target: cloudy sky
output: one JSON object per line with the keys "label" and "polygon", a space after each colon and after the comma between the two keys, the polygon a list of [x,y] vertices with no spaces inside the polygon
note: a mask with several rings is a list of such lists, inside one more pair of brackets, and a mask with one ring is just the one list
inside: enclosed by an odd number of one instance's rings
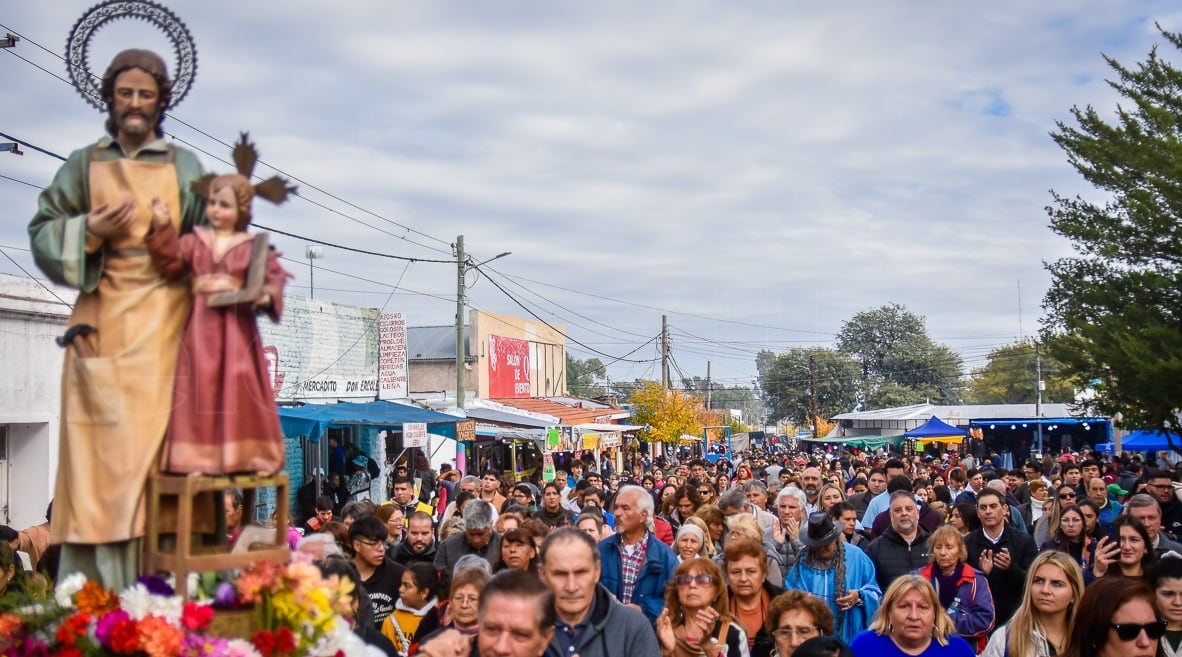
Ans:
{"label": "cloudy sky", "polygon": [[[926,317],[930,334],[978,366],[989,350],[1036,332],[1048,279],[1042,263],[1070,252],[1047,228],[1048,191],[1090,194],[1047,135],[1078,104],[1111,116],[1117,103],[1102,54],[1133,65],[1159,43],[1167,59],[1178,59],[1153,26],[1182,30],[1182,10],[1176,2],[1089,0],[961,2],[470,2],[212,0],[172,4],[199,48],[197,82],[164,127],[219,172],[238,130],[250,130],[268,164],[299,181],[301,197],[279,209],[256,203],[257,223],[318,240],[401,257],[446,261],[459,234],[477,262],[509,250],[486,275],[468,275],[472,307],[539,318],[566,328],[574,356],[611,361],[612,379],[659,378],[656,341],[663,313],[669,317],[676,365],[685,375],[712,376],[725,385],[750,384],[757,350],[832,343],[842,323],[855,313],[895,301]],[[93,2],[62,0],[51,3],[7,2],[0,9],[0,29],[25,38],[0,56],[0,131],[62,156],[101,135],[102,116],[65,83],[64,45],[71,27]],[[411,326],[454,322],[456,266],[371,256],[326,247],[314,273],[315,297],[405,313]],[[59,161],[25,147],[22,158],[0,152],[0,273],[34,272],[24,227]],[[170,50],[163,35],[146,22],[125,20],[101,28],[93,37],[89,59],[100,72],[115,52],[131,45]],[[294,294],[310,293],[306,240],[275,235],[272,240],[290,259]]]}

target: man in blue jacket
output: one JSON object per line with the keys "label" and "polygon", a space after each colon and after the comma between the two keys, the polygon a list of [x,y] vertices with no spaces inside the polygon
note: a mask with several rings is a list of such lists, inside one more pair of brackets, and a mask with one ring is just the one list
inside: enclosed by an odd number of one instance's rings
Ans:
{"label": "man in blue jacket", "polygon": [[643,612],[650,624],[654,623],[664,608],[664,589],[678,564],[676,556],[670,547],[658,540],[648,529],[654,515],[654,500],[642,486],[624,486],[617,494],[614,505],[617,533],[599,543],[602,571],[600,583],[624,605],[636,608]]}

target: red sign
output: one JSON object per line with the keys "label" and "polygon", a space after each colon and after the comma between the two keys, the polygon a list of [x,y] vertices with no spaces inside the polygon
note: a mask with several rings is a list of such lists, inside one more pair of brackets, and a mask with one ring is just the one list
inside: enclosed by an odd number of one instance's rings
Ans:
{"label": "red sign", "polygon": [[526,398],[531,397],[529,351],[529,342],[525,340],[489,335],[488,340],[489,368],[489,398]]}

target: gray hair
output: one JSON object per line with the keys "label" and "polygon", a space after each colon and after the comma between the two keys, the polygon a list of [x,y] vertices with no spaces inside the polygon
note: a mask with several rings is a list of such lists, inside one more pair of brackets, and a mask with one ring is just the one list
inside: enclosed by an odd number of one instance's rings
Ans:
{"label": "gray hair", "polygon": [[721,511],[725,514],[727,510],[734,509],[745,513],[748,509],[749,503],[744,492],[743,487],[736,487],[729,490],[719,498],[717,505]]}
{"label": "gray hair", "polygon": [[479,489],[480,482],[480,478],[472,475],[469,475],[462,477],[458,485],[458,488],[462,489],[463,485],[469,483],[475,484]]}
{"label": "gray hair", "polygon": [[462,571],[472,568],[479,569],[490,575],[492,574],[492,568],[487,559],[476,554],[467,554],[460,557],[453,568],[452,575],[453,578]]}
{"label": "gray hair", "polygon": [[297,551],[301,551],[304,546],[316,545],[320,547],[324,557],[333,556],[344,556],[343,552],[332,535],[322,532],[317,532],[301,538],[297,545]]}
{"label": "gray hair", "polygon": [[793,497],[798,501],[801,509],[805,509],[807,505],[807,499],[805,493],[795,486],[785,486],[779,493],[776,498],[777,507],[785,497]]}
{"label": "gray hair", "polygon": [[464,507],[462,515],[466,530],[484,530],[490,528],[493,523],[492,517],[493,509],[491,504],[481,499],[474,499],[467,502]]}
{"label": "gray hair", "polygon": [[753,479],[746,482],[743,488],[746,493],[755,492],[766,493],[768,489],[767,485],[763,482],[757,479]]}
{"label": "gray hair", "polygon": [[1007,490],[1005,482],[1000,479],[993,479],[986,483],[986,487],[991,488],[1003,494],[1003,496],[1006,494]]}
{"label": "gray hair", "polygon": [[621,487],[614,498],[617,500],[626,493],[634,494],[636,498],[636,509],[647,513],[648,524],[651,526],[655,515],[655,505],[652,497],[647,490],[640,486],[634,485],[627,485]]}
{"label": "gray hair", "polygon": [[1154,498],[1146,494],[1142,493],[1131,496],[1124,504],[1123,507],[1125,511],[1134,508],[1146,508],[1151,507],[1156,509],[1160,516],[1161,510],[1160,504]]}

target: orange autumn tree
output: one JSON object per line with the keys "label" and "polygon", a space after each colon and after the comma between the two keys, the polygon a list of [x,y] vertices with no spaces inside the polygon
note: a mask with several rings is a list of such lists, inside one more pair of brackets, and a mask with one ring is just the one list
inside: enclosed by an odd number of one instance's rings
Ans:
{"label": "orange autumn tree", "polygon": [[649,442],[657,442],[676,445],[684,434],[701,437],[703,426],[701,421],[703,405],[696,396],[677,390],[663,390],[658,383],[650,381],[646,383],[630,397],[633,424],[646,426],[639,433],[639,438]]}

